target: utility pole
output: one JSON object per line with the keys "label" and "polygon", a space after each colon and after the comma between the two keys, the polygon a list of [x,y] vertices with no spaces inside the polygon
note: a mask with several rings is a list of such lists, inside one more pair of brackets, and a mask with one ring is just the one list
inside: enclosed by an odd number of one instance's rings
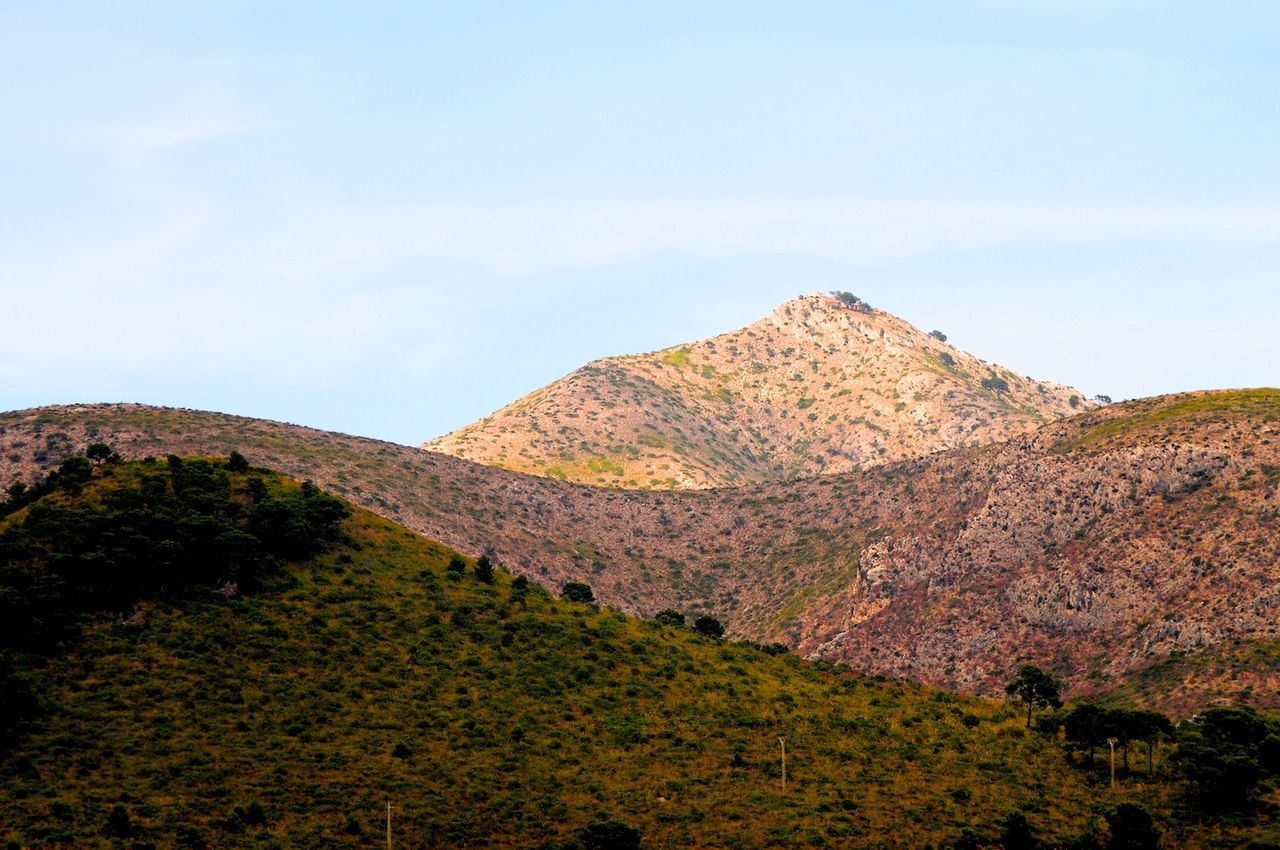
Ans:
{"label": "utility pole", "polygon": [[1115,775],[1115,745],[1118,739],[1114,737],[1110,737],[1106,739],[1110,749],[1110,787],[1114,790],[1116,784]]}
{"label": "utility pole", "polygon": [[781,752],[782,784],[782,788],[785,793],[786,787],[786,758],[785,737],[779,737]]}
{"label": "utility pole", "polygon": [[392,804],[388,799],[386,806],[386,838],[387,850],[392,850],[392,841],[391,822]]}

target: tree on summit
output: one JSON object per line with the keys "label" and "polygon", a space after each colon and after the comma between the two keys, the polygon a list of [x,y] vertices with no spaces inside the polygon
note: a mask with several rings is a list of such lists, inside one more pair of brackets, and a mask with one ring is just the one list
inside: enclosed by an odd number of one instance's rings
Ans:
{"label": "tree on summit", "polygon": [[1027,727],[1031,727],[1032,715],[1035,708],[1061,708],[1060,686],[1056,678],[1033,665],[1023,665],[1013,680],[1005,688],[1008,695],[1025,704],[1027,708]]}

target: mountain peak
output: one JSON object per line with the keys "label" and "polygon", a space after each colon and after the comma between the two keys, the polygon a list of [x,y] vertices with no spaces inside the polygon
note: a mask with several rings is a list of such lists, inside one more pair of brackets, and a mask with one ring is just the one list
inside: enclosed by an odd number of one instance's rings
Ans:
{"label": "mountain peak", "polygon": [[781,304],[764,319],[716,337],[643,354],[605,358],[592,363],[473,424],[424,444],[423,448],[515,470],[598,485],[649,489],[691,489],[791,479],[870,467],[944,450],[1005,440],[1092,405],[1079,390],[1024,377],[948,345],[944,334],[926,332],[847,293],[805,295]]}

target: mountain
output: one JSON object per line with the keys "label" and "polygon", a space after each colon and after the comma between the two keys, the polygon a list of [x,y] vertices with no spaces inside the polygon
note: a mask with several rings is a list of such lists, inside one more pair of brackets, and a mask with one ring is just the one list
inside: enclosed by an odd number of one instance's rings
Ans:
{"label": "mountain", "polygon": [[1173,711],[1237,699],[1280,708],[1280,632],[1280,390],[1261,389],[1183,394],[1112,405],[1055,423],[1005,444],[954,450],[856,472],[739,488],[682,492],[645,492],[594,488],[505,471],[409,447],[233,416],[128,405],[47,408],[0,415],[0,481],[37,475],[95,440],[105,440],[128,457],[244,452],[250,459],[314,482],[468,555],[490,552],[510,569],[556,588],[571,580],[589,583],[603,602],[646,617],[666,608],[719,616],[733,636],[786,644],[806,655],[971,693],[998,694],[1012,667],[1026,660],[1058,671],[1076,695],[1141,685],[1146,703]]}
{"label": "mountain", "polygon": [[768,317],[731,333],[649,354],[614,357],[596,361],[470,425],[423,444],[422,448],[498,467],[592,485],[641,489],[692,489],[779,481],[868,468],[953,448],[984,445],[1027,433],[1043,424],[1095,406],[1077,389],[1025,377],[967,354],[897,318],[846,295],[810,295],[782,304]]}
{"label": "mountain", "polygon": [[381,847],[389,802],[394,846],[595,848],[977,846],[1029,831],[1051,846],[1092,846],[1124,803],[1150,809],[1171,847],[1238,847],[1279,838],[1271,817],[1220,824],[1186,816],[1173,741],[1157,741],[1150,774],[1143,759],[1109,791],[1102,763],[1073,765],[1053,734],[1025,730],[1020,708],[840,670],[551,596],[538,585],[457,557],[448,548],[318,491],[232,457],[91,465],[76,461],[0,520],[0,589],[7,616],[58,628],[0,630],[0,720],[0,840],[17,847]]}

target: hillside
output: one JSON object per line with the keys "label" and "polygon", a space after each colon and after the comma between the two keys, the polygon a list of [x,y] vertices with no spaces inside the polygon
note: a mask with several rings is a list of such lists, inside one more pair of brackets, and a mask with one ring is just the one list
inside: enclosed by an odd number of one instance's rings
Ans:
{"label": "hillside", "polygon": [[1022,376],[969,355],[887,313],[831,296],[813,295],[789,301],[758,322],[711,339],[647,354],[612,357],[596,361],[468,426],[423,444],[426,449],[512,470],[593,485],[637,489],[691,489],[778,481],[863,469],[959,447],[985,445],[1026,433],[1045,423],[1094,406],[1079,390]]}
{"label": "hillside", "polygon": [[[1020,711],[1010,706],[867,678],[559,599],[500,570],[490,579],[443,547],[358,508],[332,527],[333,501],[306,486],[220,460],[185,460],[85,468],[0,522],[6,590],[16,568],[63,576],[67,599],[84,599],[72,628],[53,644],[10,633],[0,643],[7,697],[22,688],[37,695],[0,760],[0,839],[14,846],[305,847],[380,846],[387,800],[392,802],[396,846],[574,847],[574,837],[638,831],[644,847],[940,846],[970,836],[995,838],[1012,812],[1054,846],[1106,832],[1102,816],[1131,801],[1153,810],[1159,828],[1179,847],[1235,847],[1276,835],[1270,818],[1226,828],[1182,818],[1168,743],[1159,744],[1154,778],[1137,769],[1111,792],[1095,771],[1070,767],[1055,736],[1025,731]],[[282,562],[252,558],[264,580],[239,593],[152,557],[199,529],[251,553],[299,551]],[[133,539],[138,524],[149,524],[154,580],[128,570],[106,583],[101,572],[135,563],[107,542]],[[242,578],[251,570],[227,551],[217,561]],[[288,507],[296,516],[283,524],[263,523]],[[788,743],[784,788],[778,738]],[[295,535],[301,516],[324,517]]]}
{"label": "hillside", "polygon": [[586,581],[605,602],[647,617],[667,607],[719,616],[734,636],[785,643],[808,655],[971,693],[997,693],[1011,665],[1025,659],[1057,669],[1076,694],[1105,692],[1179,655],[1206,659],[1189,679],[1152,678],[1145,699],[1169,710],[1245,697],[1260,705],[1280,705],[1280,665],[1264,663],[1243,679],[1221,655],[1275,640],[1280,610],[1280,391],[1252,390],[1174,396],[1110,406],[1059,422],[1009,444],[948,452],[859,472],[746,488],[685,492],[636,492],[591,488],[499,470],[416,449],[274,423],[189,411],[109,405],[37,410],[0,415],[0,480],[33,476],[73,448],[104,439],[126,455],[224,454],[237,446],[253,460],[305,478],[470,555],[491,551],[506,567],[557,588],[568,580]]}

